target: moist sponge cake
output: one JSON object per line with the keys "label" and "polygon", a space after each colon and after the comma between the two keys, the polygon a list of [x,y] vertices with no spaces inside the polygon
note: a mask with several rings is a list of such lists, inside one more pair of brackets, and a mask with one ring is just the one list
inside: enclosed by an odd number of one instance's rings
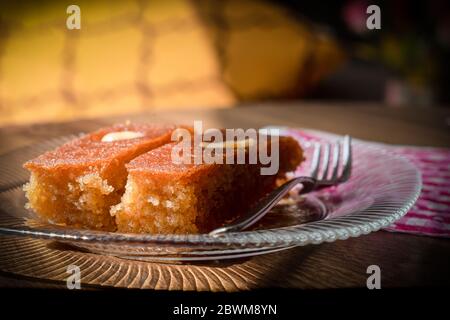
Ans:
{"label": "moist sponge cake", "polygon": [[125,192],[120,203],[111,209],[111,214],[115,216],[119,232],[173,234],[201,233],[208,232],[242,213],[264,195],[275,187],[277,179],[284,178],[286,172],[293,171],[303,161],[303,154],[301,148],[293,138],[287,137],[280,137],[279,145],[280,155],[278,173],[273,175],[260,175],[261,164],[225,164],[193,164],[175,163],[171,157],[172,152],[176,145],[175,143],[168,144],[139,156],[126,165],[129,173]]}
{"label": "moist sponge cake", "polygon": [[104,128],[63,145],[55,150],[46,153],[24,164],[25,168],[31,172],[30,182],[24,186],[28,200],[27,206],[35,211],[42,219],[55,223],[99,230],[116,231],[116,225],[115,218],[110,215],[110,207],[120,202],[127,179],[125,164],[139,155],[169,142],[174,126],[149,125],[145,124],[120,124],[108,128]]}

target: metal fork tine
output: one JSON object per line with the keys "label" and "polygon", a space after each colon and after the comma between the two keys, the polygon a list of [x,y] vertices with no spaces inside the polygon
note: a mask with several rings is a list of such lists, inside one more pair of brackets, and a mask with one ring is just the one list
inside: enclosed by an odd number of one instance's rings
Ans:
{"label": "metal fork tine", "polygon": [[314,151],[313,158],[311,164],[311,177],[315,179],[317,179],[318,174],[319,170],[320,159],[321,151],[321,147],[320,143],[316,142],[314,146]]}
{"label": "metal fork tine", "polygon": [[334,147],[333,156],[332,171],[332,175],[331,180],[333,181],[337,181],[339,168],[340,147],[340,145],[339,143],[335,143]]}
{"label": "metal fork tine", "polygon": [[351,139],[347,134],[344,138],[343,145],[343,170],[341,175],[339,179],[339,182],[343,182],[349,179],[350,175],[351,175],[352,161],[351,143]]}
{"label": "metal fork tine", "polygon": [[328,177],[329,164],[330,156],[330,152],[331,148],[329,143],[328,142],[325,146],[323,160],[322,158],[323,166],[323,172],[321,178],[318,180],[322,180],[326,181]]}

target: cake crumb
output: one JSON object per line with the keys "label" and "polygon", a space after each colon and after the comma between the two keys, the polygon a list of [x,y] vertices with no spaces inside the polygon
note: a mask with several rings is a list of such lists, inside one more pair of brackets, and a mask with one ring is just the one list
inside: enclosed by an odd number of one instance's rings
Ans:
{"label": "cake crumb", "polygon": [[161,203],[160,202],[158,198],[153,196],[148,196],[147,201],[152,204],[152,205],[157,206]]}

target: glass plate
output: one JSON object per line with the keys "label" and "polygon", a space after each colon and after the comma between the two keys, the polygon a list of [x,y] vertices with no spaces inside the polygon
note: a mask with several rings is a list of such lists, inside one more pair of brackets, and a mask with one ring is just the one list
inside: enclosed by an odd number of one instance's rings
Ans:
{"label": "glass plate", "polygon": [[[112,233],[63,227],[41,222],[36,219],[33,212],[24,209],[25,197],[21,187],[29,178],[28,172],[21,167],[24,162],[75,137],[67,136],[12,151],[0,157],[0,234],[17,235],[59,241],[90,252],[116,256],[127,259],[153,261],[187,261],[216,260],[252,256],[309,244],[316,244],[354,237],[376,231],[389,225],[402,216],[411,208],[419,195],[421,187],[421,177],[417,169],[405,159],[370,143],[358,140],[353,140],[353,170],[351,180],[338,186],[309,194],[303,197],[292,196],[278,205],[251,230],[215,236],[204,234],[172,235]],[[335,135],[315,131],[283,128],[281,133],[292,135],[302,144],[308,159],[311,159],[312,141],[323,143],[342,138]],[[310,164],[307,160],[295,174],[304,175]]]}

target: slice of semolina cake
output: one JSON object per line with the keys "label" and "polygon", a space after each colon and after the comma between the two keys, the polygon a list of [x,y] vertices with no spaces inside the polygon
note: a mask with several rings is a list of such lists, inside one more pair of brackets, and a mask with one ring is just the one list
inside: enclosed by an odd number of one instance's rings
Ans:
{"label": "slice of semolina cake", "polygon": [[108,128],[104,128],[67,143],[55,150],[46,153],[24,164],[25,168],[31,172],[30,182],[24,186],[28,200],[27,206],[35,211],[42,219],[55,223],[100,230],[116,231],[115,219],[110,214],[110,207],[118,203],[124,191],[127,175],[125,164],[139,155],[169,142],[175,126],[136,124],[119,124]]}
{"label": "slice of semolina cake", "polygon": [[[303,159],[303,151],[294,139],[289,137],[280,137],[279,144],[279,171],[274,175],[261,175],[262,163],[249,164],[249,160],[242,164],[221,164],[217,163],[209,164],[203,162],[199,164],[174,163],[171,152],[176,148],[176,143],[167,144],[142,155],[134,159],[126,165],[129,173],[125,192],[120,203],[111,209],[111,213],[116,216],[116,221],[119,232],[172,234],[203,233],[208,232],[244,212],[259,199],[275,187],[278,178],[284,178],[286,172],[295,170]],[[244,145],[248,154],[248,145]],[[196,157],[193,150],[191,156]],[[234,147],[241,148],[237,143]]]}

